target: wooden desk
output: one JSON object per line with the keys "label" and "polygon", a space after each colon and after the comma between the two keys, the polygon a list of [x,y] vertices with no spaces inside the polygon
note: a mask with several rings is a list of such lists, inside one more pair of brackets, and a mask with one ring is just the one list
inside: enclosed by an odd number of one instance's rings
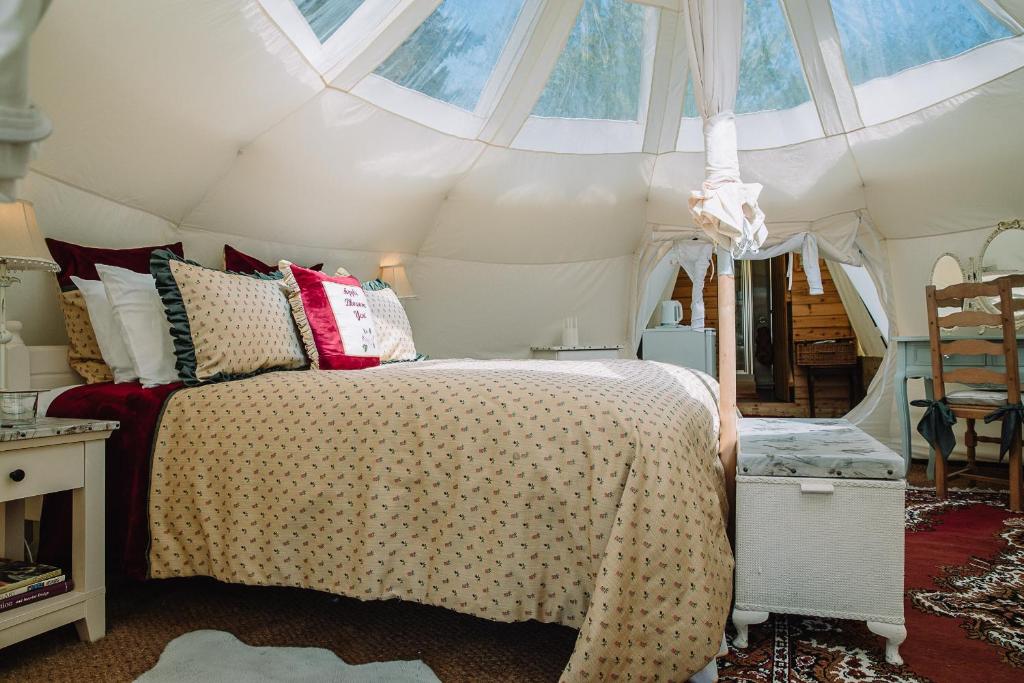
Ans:
{"label": "wooden desk", "polygon": [[[923,379],[927,398],[933,398],[933,388],[930,341],[928,336],[900,336],[892,338],[897,346],[897,366],[895,378],[895,385],[902,437],[902,453],[909,471],[911,459],[911,448],[912,428],[910,420],[910,408],[907,390],[907,380],[913,378]],[[1005,364],[1005,359],[1001,356],[960,355],[954,354],[945,360],[944,367],[950,369],[961,367],[988,367],[1001,370]],[[963,334],[944,337],[944,339],[988,339],[999,341],[1001,337],[976,334]],[[1024,338],[1018,338],[1018,356],[1024,368]]]}

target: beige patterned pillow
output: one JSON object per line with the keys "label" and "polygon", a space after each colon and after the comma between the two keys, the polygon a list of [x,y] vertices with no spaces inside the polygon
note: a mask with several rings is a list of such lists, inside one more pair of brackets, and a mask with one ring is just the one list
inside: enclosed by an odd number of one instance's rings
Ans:
{"label": "beige patterned pillow", "polygon": [[166,250],[153,253],[151,267],[170,322],[179,375],[188,384],[230,379],[270,370],[302,368],[307,363],[281,279],[277,277],[228,273],[181,260]]}
{"label": "beige patterned pillow", "polygon": [[59,293],[59,302],[64,317],[68,341],[68,364],[89,384],[112,381],[113,375],[110,369],[103,360],[81,291],[76,289]]}
{"label": "beige patterned pillow", "polygon": [[373,280],[362,285],[376,328],[376,341],[382,362],[417,360],[417,353],[413,339],[411,326],[403,306],[394,291],[380,280]]}

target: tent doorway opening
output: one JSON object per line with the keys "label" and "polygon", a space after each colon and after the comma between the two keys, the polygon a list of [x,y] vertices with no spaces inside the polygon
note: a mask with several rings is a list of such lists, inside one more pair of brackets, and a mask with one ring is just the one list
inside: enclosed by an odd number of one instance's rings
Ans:
{"label": "tent doorway opening", "polygon": [[[879,360],[858,355],[853,363],[832,368],[809,369],[798,364],[797,348],[804,344],[842,342],[860,347],[849,317],[826,263],[819,261],[824,293],[810,296],[806,275],[798,257],[793,260],[791,286],[789,275],[789,255],[782,255],[771,259],[737,262],[736,280],[737,397],[740,409],[745,416],[796,417],[841,417],[860,401]],[[709,276],[704,285],[706,326],[717,329],[717,278]],[[672,298],[684,302],[684,323],[689,325],[692,282],[682,269],[674,285]]]}
{"label": "tent doorway opening", "polygon": [[759,401],[790,401],[791,359],[787,350],[791,343],[786,295],[786,256],[768,260],[744,261],[737,263],[736,285],[737,317],[736,321],[737,357],[737,387],[739,399]]}

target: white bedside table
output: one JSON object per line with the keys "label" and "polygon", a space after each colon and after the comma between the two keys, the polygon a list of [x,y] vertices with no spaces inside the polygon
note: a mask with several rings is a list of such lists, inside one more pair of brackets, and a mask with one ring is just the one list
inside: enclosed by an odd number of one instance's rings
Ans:
{"label": "white bedside table", "polygon": [[0,499],[4,512],[0,519],[0,550],[7,559],[24,559],[24,500],[33,496],[73,489],[72,567],[61,567],[69,571],[75,585],[72,591],[0,613],[0,648],[69,623],[74,623],[82,640],[94,642],[105,635],[105,512],[104,508],[105,464],[105,440],[118,425],[116,421],[96,421],[53,418],[39,418],[30,426],[0,427]]}
{"label": "white bedside table", "polygon": [[531,347],[532,356],[536,359],[549,360],[574,360],[572,361],[603,359],[615,359],[620,357],[621,345],[613,346],[543,346]]}

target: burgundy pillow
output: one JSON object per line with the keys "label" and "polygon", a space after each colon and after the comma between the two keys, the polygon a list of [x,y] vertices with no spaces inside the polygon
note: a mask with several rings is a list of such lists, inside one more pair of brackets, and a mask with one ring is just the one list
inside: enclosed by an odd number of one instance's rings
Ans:
{"label": "burgundy pillow", "polygon": [[149,264],[151,252],[157,249],[167,249],[183,257],[183,251],[181,242],[166,245],[123,249],[111,249],[87,247],[48,238],[46,242],[51,254],[62,270],[55,275],[59,290],[59,303],[64,316],[68,340],[68,357],[70,366],[90,384],[114,380],[112,372],[103,359],[82,294],[70,278],[76,276],[86,280],[100,280],[95,265],[102,264],[119,267],[141,273],[149,273]]}
{"label": "burgundy pillow", "polygon": [[62,292],[77,289],[70,279],[72,275],[87,280],[100,280],[95,265],[100,264],[124,268],[139,273],[149,273],[149,262],[152,251],[159,249],[169,250],[183,258],[184,254],[182,243],[124,249],[111,249],[82,246],[49,238],[45,240],[52,256],[62,270],[56,276]]}
{"label": "burgundy pillow", "polygon": [[[259,259],[244,253],[234,248],[227,244],[224,244],[224,254],[225,270],[227,271],[245,274],[255,273],[268,274],[279,272],[277,264],[268,264]],[[308,267],[308,269],[316,271],[321,271],[323,267],[322,263]]]}

